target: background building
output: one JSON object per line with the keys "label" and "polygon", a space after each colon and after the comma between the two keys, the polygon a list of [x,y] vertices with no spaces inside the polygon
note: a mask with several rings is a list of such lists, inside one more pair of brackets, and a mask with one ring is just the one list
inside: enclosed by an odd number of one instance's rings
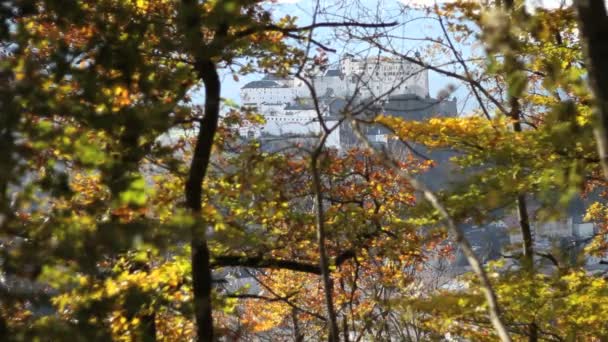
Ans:
{"label": "background building", "polygon": [[[338,118],[344,117],[344,111],[366,102],[370,104],[367,114],[386,113],[410,119],[420,120],[437,115],[456,115],[456,100],[438,100],[429,98],[428,70],[407,61],[381,57],[358,59],[346,54],[337,64],[326,69],[317,68],[308,79],[314,89],[316,101],[313,100],[310,90],[303,80],[291,77],[280,77],[273,75],[267,75],[261,80],[247,83],[241,90],[241,102],[245,108],[262,114],[267,122],[261,126],[242,127],[241,136],[252,138],[314,138],[320,134],[319,114],[330,127],[338,123]],[[348,148],[358,143],[352,129],[345,124],[333,131],[327,142],[327,146],[340,149]],[[377,127],[365,127],[366,135],[372,143],[387,143],[387,132]]]}

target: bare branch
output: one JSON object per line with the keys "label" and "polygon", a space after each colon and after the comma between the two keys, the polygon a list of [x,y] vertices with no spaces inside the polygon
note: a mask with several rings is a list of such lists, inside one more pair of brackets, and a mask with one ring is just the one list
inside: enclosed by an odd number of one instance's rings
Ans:
{"label": "bare branch", "polygon": [[[440,215],[447,226],[454,239],[459,245],[463,252],[473,271],[479,280],[480,284],[488,305],[488,311],[489,317],[501,341],[506,342],[511,342],[511,338],[505,325],[500,317],[500,308],[492,285],[479,259],[474,252],[462,229],[457,225],[450,215],[447,210],[432,191],[423,183],[418,180],[400,167],[394,159],[384,149],[380,152],[385,160],[393,166],[410,184],[414,189],[421,192],[426,200],[431,204]],[[376,151],[360,131],[354,130],[360,140],[371,150]]]}
{"label": "bare branch", "polygon": [[258,268],[281,269],[285,269],[300,272],[310,273],[320,275],[321,273],[319,266],[316,264],[301,262],[290,260],[264,258],[259,256],[252,257],[242,256],[220,256],[214,258],[210,265],[211,268],[228,267],[243,267]]}

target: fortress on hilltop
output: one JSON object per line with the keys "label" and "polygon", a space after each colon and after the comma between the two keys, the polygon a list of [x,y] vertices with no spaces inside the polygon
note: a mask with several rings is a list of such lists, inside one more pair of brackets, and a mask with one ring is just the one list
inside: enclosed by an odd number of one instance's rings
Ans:
{"label": "fortress on hilltop", "polygon": [[[248,138],[266,137],[276,137],[305,139],[317,136],[322,129],[318,119],[318,111],[329,126],[333,126],[344,115],[344,111],[359,107],[365,107],[368,114],[380,112],[419,120],[436,115],[456,115],[456,100],[432,99],[429,95],[428,70],[406,60],[381,57],[359,58],[346,54],[335,64],[325,68],[316,67],[307,80],[313,85],[316,101],[313,99],[309,88],[303,80],[292,77],[281,77],[270,74],[257,81],[250,82],[243,86],[240,93],[241,102],[244,107],[264,115],[266,122],[262,127],[242,127],[240,134]],[[351,129],[346,126],[337,128],[330,136],[326,146],[337,148],[345,148],[351,146],[356,140]],[[375,143],[386,142],[386,132],[380,129],[367,128],[368,138]]]}

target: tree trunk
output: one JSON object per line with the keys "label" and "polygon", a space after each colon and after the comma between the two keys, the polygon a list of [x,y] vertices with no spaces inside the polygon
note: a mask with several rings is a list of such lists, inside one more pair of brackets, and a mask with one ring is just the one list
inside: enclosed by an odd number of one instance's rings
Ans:
{"label": "tree trunk", "polygon": [[342,321],[344,338],[344,342],[349,342],[349,335],[348,320],[347,316],[345,314],[343,315],[342,316]]}
{"label": "tree trunk", "polygon": [[[344,342],[349,342],[349,335],[348,318],[348,314],[347,316],[346,311],[345,309],[342,315],[342,328],[343,338]],[[344,279],[340,279],[340,287],[342,291],[346,293],[346,288]]]}
{"label": "tree trunk", "polygon": [[326,307],[328,317],[329,331],[329,342],[338,342],[339,337],[339,333],[337,321],[333,303],[333,284],[329,272],[329,264],[325,244],[325,237],[324,217],[323,200],[321,190],[321,182],[318,167],[318,157],[320,150],[316,150],[311,159],[311,163],[313,183],[316,201],[316,209],[317,241],[319,245],[320,263],[321,273],[324,287]]}
{"label": "tree trunk", "polygon": [[[519,225],[523,241],[523,252],[522,265],[524,270],[531,276],[534,269],[534,250],[532,232],[529,220],[526,197],[525,194],[519,194],[516,199]],[[512,127],[514,132],[522,132],[521,119],[521,107],[518,97],[513,96],[509,100],[511,106],[509,114],[510,117],[513,121]],[[519,65],[516,56],[511,54],[506,57],[507,65],[510,65],[510,72],[516,72],[515,66]],[[537,341],[536,325],[532,323],[528,325],[529,331],[529,341],[533,342]],[[507,1],[507,10],[512,11],[513,7],[513,3]]]}
{"label": "tree trunk", "polygon": [[576,0],[575,5],[578,15],[580,35],[586,57],[586,64],[590,86],[595,98],[595,109],[597,120],[595,128],[595,133],[601,165],[603,170],[604,175],[608,180],[608,63],[608,20],[604,1],[600,0]]}
{"label": "tree trunk", "polygon": [[523,239],[523,251],[524,263],[526,268],[531,269],[533,265],[533,241],[532,232],[528,217],[526,197],[522,194],[517,196],[518,217]]}
{"label": "tree trunk", "polygon": [[150,313],[152,314],[144,315],[141,320],[141,342],[156,342],[156,327],[155,320],[156,316],[154,312]]}
{"label": "tree trunk", "polygon": [[220,80],[214,63],[210,60],[204,60],[196,64],[196,69],[205,86],[205,113],[200,125],[189,174],[185,187],[187,207],[191,210],[195,221],[192,229],[191,252],[192,272],[194,303],[197,339],[200,342],[209,342],[213,340],[213,329],[211,295],[212,283],[212,276],[210,266],[210,256],[206,236],[207,227],[204,220],[201,216],[202,202],[202,184],[209,165],[213,141],[217,127],[219,115],[220,93]]}
{"label": "tree trunk", "polygon": [[11,335],[9,330],[8,325],[3,315],[0,314],[0,340],[8,341]]}
{"label": "tree trunk", "polygon": [[[522,234],[523,242],[523,265],[526,270],[531,270],[533,267],[533,241],[532,234],[527,208],[527,203],[525,194],[518,195],[516,200],[519,223]],[[518,97],[512,97],[510,100],[511,110],[509,114],[510,117],[513,121],[513,132],[522,132],[521,119],[521,110]],[[511,65],[516,64],[515,61],[511,61]],[[514,55],[509,57],[510,58],[515,59]]]}
{"label": "tree trunk", "polygon": [[533,322],[533,323],[529,325],[529,336],[528,341],[531,342],[537,342],[538,340],[538,328],[536,324],[536,323]]}
{"label": "tree trunk", "polygon": [[301,334],[300,330],[299,323],[297,316],[297,310],[296,308],[292,308],[291,312],[291,316],[293,327],[293,334],[294,342],[301,342],[305,339],[304,338]]}

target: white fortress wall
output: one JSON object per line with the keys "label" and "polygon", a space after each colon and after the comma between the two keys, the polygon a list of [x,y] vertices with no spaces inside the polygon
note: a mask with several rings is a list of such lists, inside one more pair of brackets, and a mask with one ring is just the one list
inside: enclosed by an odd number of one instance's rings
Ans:
{"label": "white fortress wall", "polygon": [[283,103],[271,103],[263,102],[257,106],[259,112],[264,114],[265,116],[284,115],[285,113],[285,104]]}
{"label": "white fortress wall", "polygon": [[428,86],[428,70],[425,70],[421,67],[408,62],[401,62],[389,60],[380,60],[374,59],[357,60],[347,59],[342,61],[341,68],[346,77],[346,83],[350,94],[354,93],[356,89],[360,89],[360,92],[375,96],[399,94],[415,94],[421,97],[426,97],[429,95]]}
{"label": "white fortress wall", "polygon": [[[321,133],[322,129],[320,124],[316,118],[291,116],[278,116],[276,117],[269,118],[263,129],[263,133],[268,135],[290,137],[288,136],[301,137],[306,137],[317,138]],[[340,148],[340,132],[338,127],[330,134],[326,142],[326,147]],[[332,127],[338,123],[334,120],[328,120],[324,122],[330,127]]]}
{"label": "white fortress wall", "polygon": [[278,102],[287,103],[295,99],[295,95],[292,88],[284,87],[279,88],[257,88],[243,89],[241,92],[241,100],[243,104],[252,103],[258,104],[265,103],[276,103]]}
{"label": "white fortress wall", "polygon": [[261,80],[263,81],[258,81],[250,82],[241,89],[241,100],[243,104],[254,104],[258,105],[264,103],[287,103],[292,101],[296,98],[292,87],[290,87],[275,81]]}
{"label": "white fortress wall", "polygon": [[[347,100],[357,92],[356,96],[360,98],[407,94],[414,94],[424,98],[429,96],[428,83],[428,71],[414,64],[401,60],[377,57],[373,58],[357,59],[346,54],[337,65],[333,65],[327,70],[318,69],[315,76],[311,78],[317,97],[325,97],[324,101],[341,98]],[[318,134],[320,130],[319,124],[315,121],[317,116],[311,105],[311,94],[304,81],[294,78],[282,78],[267,74],[262,80],[248,83],[241,90],[241,100],[243,105],[255,107],[257,111],[264,115],[267,121],[259,133],[263,135],[297,135]],[[333,133],[327,144],[339,145],[339,133]],[[248,136],[259,135],[249,130],[242,130]],[[324,116],[329,114],[325,105],[321,103]]]}

